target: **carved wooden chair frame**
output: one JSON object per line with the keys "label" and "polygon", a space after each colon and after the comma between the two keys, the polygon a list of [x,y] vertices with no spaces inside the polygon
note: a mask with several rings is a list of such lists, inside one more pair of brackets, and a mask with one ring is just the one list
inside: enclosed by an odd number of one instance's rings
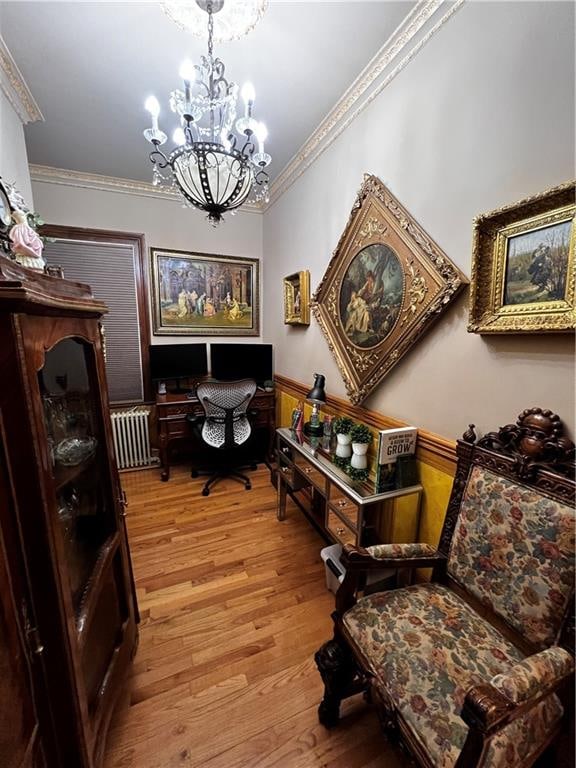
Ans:
{"label": "carved wooden chair frame", "polygon": [[[371,569],[396,569],[400,578],[412,573],[414,568],[432,568],[432,581],[442,583],[467,602],[477,613],[528,656],[540,650],[452,579],[447,572],[449,550],[469,476],[473,466],[483,467],[504,478],[538,490],[559,502],[574,506],[576,494],[574,454],[574,444],[563,435],[563,425],[558,416],[540,408],[532,408],[521,413],[516,424],[507,425],[496,432],[489,433],[477,441],[472,424],[457,443],[458,462],[453,487],[439,544],[435,554],[398,559],[375,559],[363,548],[345,545],[342,559],[347,573],[336,595],[336,609],[332,616],[335,625],[334,638],[322,646],[314,657],[325,686],[325,694],[318,711],[320,723],[330,728],[338,724],[340,703],[344,699],[361,692],[375,705],[383,728],[393,740],[399,739],[401,744],[420,765],[433,768],[433,764],[384,690],[376,685],[368,662],[355,644],[343,622],[343,615],[355,605],[357,592],[362,586],[366,572]],[[480,761],[485,743],[494,732],[523,714],[530,707],[514,705],[488,682],[472,687],[467,693],[461,714],[470,731],[454,768],[474,768]],[[558,644],[574,655],[574,588],[561,624]],[[572,710],[573,678],[571,674],[558,684],[543,689],[537,700],[543,699],[555,691],[561,696],[565,710]],[[560,729],[559,725],[542,749],[550,744]]]}

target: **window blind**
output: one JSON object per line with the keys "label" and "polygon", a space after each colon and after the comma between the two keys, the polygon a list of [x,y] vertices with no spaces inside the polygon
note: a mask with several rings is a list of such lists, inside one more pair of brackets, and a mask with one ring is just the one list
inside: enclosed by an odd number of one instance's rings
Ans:
{"label": "window blind", "polygon": [[106,336],[106,368],[110,400],[113,403],[144,400],[140,331],[137,300],[135,250],[134,245],[58,238],[55,243],[48,243],[44,251],[46,262],[63,266],[64,278],[89,284],[94,296],[106,303],[110,312],[102,318]]}

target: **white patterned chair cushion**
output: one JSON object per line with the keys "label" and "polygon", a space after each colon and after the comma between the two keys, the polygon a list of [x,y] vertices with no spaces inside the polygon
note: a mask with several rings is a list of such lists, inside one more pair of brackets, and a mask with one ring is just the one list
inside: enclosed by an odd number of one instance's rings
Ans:
{"label": "white patterned chair cushion", "polygon": [[466,589],[508,622],[536,647],[543,648],[554,643],[571,593],[574,577],[574,541],[575,511],[567,505],[557,502],[533,490],[496,475],[486,469],[474,467],[468,479],[449,553],[448,573]]}
{"label": "white patterned chair cushion", "polygon": [[[447,768],[453,766],[464,744],[469,729],[460,716],[466,692],[476,683],[488,683],[497,675],[506,673],[523,660],[524,655],[455,594],[440,584],[421,584],[365,597],[344,615],[344,623],[354,643],[364,656],[376,678],[376,683],[398,711],[438,767]],[[551,732],[563,713],[557,696],[549,696],[531,712],[512,723],[490,741],[481,764],[486,768],[512,768],[522,765],[543,741],[543,735]]]}
{"label": "white patterned chair cushion", "polygon": [[225,413],[227,409],[232,409],[233,435],[235,445],[242,445],[248,440],[251,434],[251,426],[247,416],[247,409],[256,391],[256,384],[254,380],[246,379],[232,382],[206,382],[197,386],[197,396],[204,408],[206,417],[202,429],[202,438],[209,445],[215,448],[221,448],[225,445],[226,435]]}

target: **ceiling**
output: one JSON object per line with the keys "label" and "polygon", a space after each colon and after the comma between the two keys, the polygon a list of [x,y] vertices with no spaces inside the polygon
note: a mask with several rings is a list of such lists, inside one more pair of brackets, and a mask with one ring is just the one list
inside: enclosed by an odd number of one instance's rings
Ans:
{"label": "ceiling", "polygon": [[[0,31],[46,120],[25,126],[30,163],[144,181],[151,180],[151,165],[147,158],[149,147],[141,132],[150,122],[142,103],[153,92],[161,102],[160,126],[170,137],[177,121],[168,106],[169,91],[181,86],[178,76],[179,65],[186,56],[196,61],[205,50],[206,42],[183,32],[167,17],[157,3],[129,2],[0,2]],[[215,45],[215,52],[225,63],[227,77],[240,84],[251,79],[256,89],[255,117],[266,122],[270,135],[265,149],[272,154],[271,179],[279,173],[416,3],[411,1],[271,2],[265,15],[254,31],[240,40]]]}

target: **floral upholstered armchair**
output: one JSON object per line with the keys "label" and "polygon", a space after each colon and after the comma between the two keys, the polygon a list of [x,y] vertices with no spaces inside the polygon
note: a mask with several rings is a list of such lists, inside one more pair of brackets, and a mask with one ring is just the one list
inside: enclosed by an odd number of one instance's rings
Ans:
{"label": "floral upholstered armchair", "polygon": [[[549,411],[535,408],[523,412],[515,423],[477,440],[472,425],[457,445],[458,467],[438,550],[426,544],[382,545],[366,548],[344,547],[346,576],[336,595],[335,636],[316,653],[316,661],[326,687],[318,718],[327,728],[338,723],[340,701],[363,690],[377,707],[383,725],[398,736],[420,765],[447,768],[510,768],[531,766],[557,735],[566,716],[567,688],[573,677],[574,526],[575,520],[574,445],[564,436],[562,421]],[[366,569],[432,567],[432,580],[360,597],[357,592]]]}

